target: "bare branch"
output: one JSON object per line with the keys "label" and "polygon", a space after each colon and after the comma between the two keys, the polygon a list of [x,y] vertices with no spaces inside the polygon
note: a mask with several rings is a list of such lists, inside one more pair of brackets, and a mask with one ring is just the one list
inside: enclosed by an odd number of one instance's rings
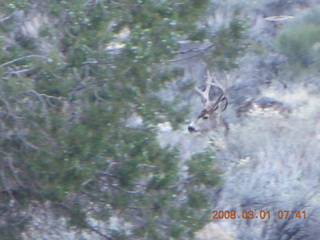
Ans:
{"label": "bare branch", "polygon": [[191,52],[195,52],[198,54],[196,54],[182,58],[175,59],[169,60],[165,62],[164,61],[164,65],[166,63],[177,62],[187,60],[191,58],[200,56],[201,55],[206,51],[214,46],[213,44],[210,45],[204,48],[200,49],[194,49],[178,52],[173,53],[176,54],[183,54]]}
{"label": "bare branch", "polygon": [[12,190],[9,186],[7,182],[7,178],[5,172],[4,165],[4,161],[1,161],[1,170],[0,174],[1,180],[3,184],[4,189],[2,190],[4,191],[8,194],[11,199],[14,199],[12,192]]}
{"label": "bare branch", "polygon": [[113,64],[113,62],[102,61],[90,60],[92,61],[87,61],[80,64],[80,66],[91,65],[104,65]]}
{"label": "bare branch", "polygon": [[0,24],[1,24],[10,19],[15,13],[14,11],[13,13],[6,17],[0,20]]}
{"label": "bare branch", "polygon": [[88,223],[86,221],[86,227],[99,235],[105,239],[109,240],[113,240],[113,238],[109,237],[98,230],[92,226]]}
{"label": "bare branch", "polygon": [[13,160],[11,156],[8,156],[6,159],[8,163],[8,165],[15,180],[18,185],[24,188],[25,188],[25,186],[20,179],[17,173],[17,171],[13,165]]}
{"label": "bare branch", "polygon": [[183,51],[174,52],[173,54],[184,54],[192,52],[202,52],[207,50],[213,47],[214,45],[215,44],[210,44],[210,45],[204,48],[195,48]]}
{"label": "bare branch", "polygon": [[30,58],[42,58],[47,60],[51,59],[49,58],[44,56],[38,55],[29,55],[27,56],[21,57],[10,61],[2,64],[1,63],[0,68],[2,68],[17,62]]}
{"label": "bare branch", "polygon": [[137,167],[142,167],[151,168],[152,169],[157,167],[155,166],[154,166],[147,164],[138,164]]}
{"label": "bare branch", "polygon": [[295,16],[285,15],[281,15],[277,16],[271,16],[263,18],[267,21],[272,22],[286,21],[285,20],[293,19],[294,17]]}

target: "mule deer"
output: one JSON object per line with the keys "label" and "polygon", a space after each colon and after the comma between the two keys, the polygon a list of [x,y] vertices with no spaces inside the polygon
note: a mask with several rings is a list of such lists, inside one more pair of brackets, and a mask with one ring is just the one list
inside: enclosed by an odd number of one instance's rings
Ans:
{"label": "mule deer", "polygon": [[195,88],[196,92],[198,93],[201,98],[202,103],[204,108],[201,112],[196,119],[195,118],[188,127],[188,132],[193,133],[198,132],[203,133],[207,132],[216,128],[220,125],[224,125],[227,134],[228,129],[228,125],[225,120],[221,117],[221,113],[227,109],[228,101],[224,93],[224,91],[219,82],[211,75],[208,70],[207,75],[206,87],[203,91],[196,87]]}

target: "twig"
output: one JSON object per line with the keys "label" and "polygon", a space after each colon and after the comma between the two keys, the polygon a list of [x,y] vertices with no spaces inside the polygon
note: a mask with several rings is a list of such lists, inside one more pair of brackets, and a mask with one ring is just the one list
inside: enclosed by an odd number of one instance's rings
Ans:
{"label": "twig", "polygon": [[174,52],[173,54],[185,54],[191,52],[200,52],[205,51],[213,47],[214,45],[215,44],[210,44],[210,45],[206,47],[201,49],[197,48],[195,48],[183,51]]}
{"label": "twig", "polygon": [[88,62],[84,62],[80,64],[80,66],[89,65],[97,65],[102,64],[100,65],[107,64],[112,64],[112,62],[98,61],[86,61]]}
{"label": "twig", "polygon": [[183,181],[177,183],[173,185],[167,187],[164,189],[173,189],[179,186],[180,185],[188,184],[189,182],[193,181],[195,175],[193,174],[192,174]]}
{"label": "twig", "polygon": [[4,168],[4,161],[2,161],[0,173],[1,173],[0,176],[3,184],[3,188],[5,188],[1,191],[5,191],[9,195],[10,199],[14,199],[14,196],[13,196],[11,188],[8,186],[7,179],[5,175]]}
{"label": "twig", "polygon": [[10,170],[11,170],[12,175],[14,178],[16,182],[20,187],[25,188],[26,188],[24,184],[22,182],[17,173],[17,171],[16,171],[14,166],[13,165],[13,160],[11,156],[8,156],[6,159]]}
{"label": "twig", "polygon": [[113,240],[113,239],[107,236],[95,228],[93,226],[89,225],[90,224],[86,222],[86,227],[92,231],[96,233],[102,237],[108,240]]}
{"label": "twig", "polygon": [[56,97],[55,97],[48,95],[36,92],[35,90],[29,90],[24,93],[29,94],[33,94],[39,98],[39,97],[43,96],[48,98],[52,98],[57,100],[61,100],[59,99]]}
{"label": "twig", "polygon": [[[48,111],[46,105],[46,103],[43,98],[43,95],[38,93],[37,92],[33,90],[28,90],[30,91],[26,91],[26,94],[32,94],[36,96],[40,102],[41,103],[42,111],[44,112],[44,116],[48,116]],[[44,119],[46,119],[46,123],[47,127],[49,125],[49,121],[47,117]],[[45,96],[47,96],[46,94]]]}
{"label": "twig", "polygon": [[23,60],[30,58],[42,58],[48,60],[49,58],[44,56],[38,55],[29,55],[27,56],[21,57],[10,61],[2,64],[1,63],[0,68],[4,67],[17,62]]}
{"label": "twig", "polygon": [[182,58],[174,59],[166,61],[165,63],[173,62],[177,62],[186,60],[191,58],[196,57],[203,54],[206,51],[214,46],[214,44],[210,44],[210,45],[204,48],[200,49],[192,49],[184,51],[176,52],[173,54],[183,54],[191,52],[195,52],[198,54],[196,54]]}
{"label": "twig", "polygon": [[6,21],[10,19],[15,13],[14,11],[13,13],[6,17],[0,20],[0,24],[1,24]]}
{"label": "twig", "polygon": [[150,169],[155,168],[157,167],[152,165],[146,164],[138,164],[137,167],[141,167],[152,168]]}
{"label": "twig", "polygon": [[119,187],[115,184],[111,184],[110,186],[114,187],[116,189],[126,193],[133,194],[141,194],[141,192],[135,191],[131,191],[123,189]]}
{"label": "twig", "polygon": [[[104,234],[92,226],[84,219],[83,219],[85,223],[85,227],[96,233],[102,237],[108,240],[113,240],[113,239]],[[68,211],[72,211],[72,207],[66,204],[62,203],[57,203],[57,205],[62,207],[62,208],[67,210]]]}
{"label": "twig", "polygon": [[108,102],[106,100],[99,96],[99,92],[98,94],[96,87],[94,90],[94,96],[95,96],[97,100],[99,100],[103,102]]}

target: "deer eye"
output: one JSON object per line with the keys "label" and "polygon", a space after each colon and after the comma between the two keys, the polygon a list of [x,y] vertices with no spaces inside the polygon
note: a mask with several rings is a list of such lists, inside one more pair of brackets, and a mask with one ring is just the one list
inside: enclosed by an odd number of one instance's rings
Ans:
{"label": "deer eye", "polygon": [[209,116],[206,115],[201,118],[204,120],[210,119],[209,118]]}

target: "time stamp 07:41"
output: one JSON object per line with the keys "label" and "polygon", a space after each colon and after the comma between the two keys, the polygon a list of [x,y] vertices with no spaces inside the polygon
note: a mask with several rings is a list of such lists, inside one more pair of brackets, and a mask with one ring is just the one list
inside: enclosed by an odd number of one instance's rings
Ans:
{"label": "time stamp 07:41", "polygon": [[[271,211],[263,211],[265,210],[255,211],[251,210],[237,211],[231,210],[233,211],[219,211],[215,210],[211,212],[213,213],[212,218],[213,219],[270,219],[272,216]],[[297,218],[298,219],[306,219],[307,215],[306,211],[294,211],[284,210],[280,210],[272,214],[274,214],[279,219]]]}

